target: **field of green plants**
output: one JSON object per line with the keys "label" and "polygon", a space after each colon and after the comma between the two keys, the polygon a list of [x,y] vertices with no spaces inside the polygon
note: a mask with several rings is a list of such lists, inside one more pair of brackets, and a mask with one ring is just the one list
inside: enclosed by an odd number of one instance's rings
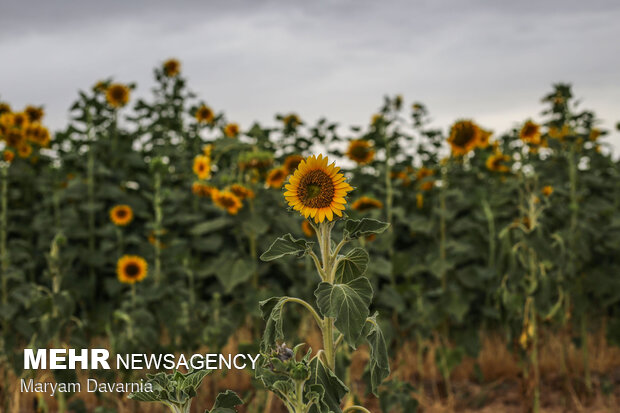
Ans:
{"label": "field of green plants", "polygon": [[[227,379],[226,374],[203,372],[154,377],[163,390],[155,397],[174,411],[203,411],[213,405],[217,392],[223,392],[211,412],[356,412],[475,411],[492,402],[491,389],[499,385],[482,358],[508,356],[516,372],[503,380],[516,382],[520,411],[545,411],[547,390],[552,387],[565,411],[587,411],[595,402],[615,411],[618,355],[606,367],[592,361],[603,348],[612,355],[620,339],[620,165],[613,157],[594,112],[581,108],[570,85],[556,84],[542,99],[545,109],[538,121],[514,119],[520,126],[501,135],[465,118],[439,129],[430,128],[430,108],[399,96],[388,96],[366,125],[350,128],[325,118],[311,125],[298,113],[276,113],[274,126],[241,125],[188,87],[179,62],[169,59],[154,70],[156,85],[149,99],[133,98],[134,84],[109,78],[78,94],[66,129],[52,133],[45,128],[44,107],[12,108],[10,102],[0,103],[0,134],[4,147],[0,165],[0,262],[1,290],[0,411],[95,411],[99,413],[159,411],[146,395],[61,395],[57,397],[19,393],[19,379],[34,374],[23,370],[23,348],[106,347],[113,353],[195,353],[205,349],[265,354],[261,368]],[[96,375],[102,380],[132,381],[144,377],[140,371],[47,371],[48,378],[62,383]],[[484,349],[491,337],[496,347]]]}

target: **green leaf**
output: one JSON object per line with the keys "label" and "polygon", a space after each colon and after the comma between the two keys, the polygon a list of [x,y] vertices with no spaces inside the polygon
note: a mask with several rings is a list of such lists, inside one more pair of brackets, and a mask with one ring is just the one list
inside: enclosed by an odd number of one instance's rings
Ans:
{"label": "green leaf", "polygon": [[212,410],[205,410],[205,413],[236,413],[237,411],[235,407],[244,403],[235,392],[230,390],[225,391],[227,392],[219,393],[217,396]]}
{"label": "green leaf", "polygon": [[304,256],[312,247],[313,243],[300,239],[296,239],[289,233],[276,239],[269,248],[268,250],[261,255],[260,259],[264,261],[270,261],[289,255],[294,255],[298,257]]}
{"label": "green leaf", "polygon": [[367,318],[369,314],[369,306],[372,300],[373,290],[371,285],[368,279],[364,277],[359,277],[346,283],[332,284],[325,282],[320,283],[314,293],[317,299],[317,304],[321,312],[324,316],[336,318],[335,325],[344,336],[345,340],[354,348],[362,332]]}
{"label": "green leaf", "polygon": [[355,239],[369,235],[374,234],[379,234],[384,232],[388,228],[390,224],[388,223],[368,218],[364,218],[361,220],[351,220],[349,219],[345,221],[344,233],[345,239]]}
{"label": "green leaf", "polygon": [[202,381],[205,377],[213,372],[213,370],[201,369],[202,370],[197,370],[187,373],[185,376],[181,386],[183,389],[187,389],[192,388],[190,389],[196,390],[200,385]]}
{"label": "green leaf", "polygon": [[349,391],[345,384],[326,366],[319,359],[319,357],[314,357],[310,363],[311,376],[308,382],[310,392],[307,396],[316,397],[317,393],[320,397],[317,407],[316,403],[309,412],[313,413],[341,413],[340,404],[341,400]]}
{"label": "green leaf", "polygon": [[362,248],[357,247],[353,249],[346,254],[338,264],[336,271],[336,283],[345,282],[345,283],[363,275],[368,267],[369,259],[368,253]]}
{"label": "green leaf", "polygon": [[261,352],[266,353],[276,344],[276,341],[284,338],[284,334],[282,328],[283,319],[282,318],[283,308],[286,301],[287,297],[273,297],[269,299],[259,302],[259,306],[261,310],[264,319],[267,321],[261,343]]}
{"label": "green leaf", "polygon": [[227,259],[225,257],[215,270],[216,272],[216,276],[220,282],[224,287],[225,292],[228,293],[232,292],[235,287],[251,278],[256,269],[257,264],[254,260],[237,258],[233,259]]}
{"label": "green leaf", "polygon": [[229,225],[232,221],[227,217],[221,217],[209,221],[203,222],[195,226],[190,230],[190,234],[195,235],[204,235],[216,231],[225,227]]}
{"label": "green leaf", "polygon": [[369,365],[372,393],[378,396],[378,388],[384,379],[388,377],[390,373],[389,360],[385,339],[382,331],[378,325],[377,320],[378,313],[375,312],[368,320],[365,326],[365,336],[370,348],[370,356]]}

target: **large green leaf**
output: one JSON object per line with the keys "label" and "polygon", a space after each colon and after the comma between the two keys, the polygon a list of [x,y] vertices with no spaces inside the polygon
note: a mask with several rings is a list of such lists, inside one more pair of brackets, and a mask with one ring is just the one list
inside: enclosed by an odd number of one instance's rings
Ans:
{"label": "large green leaf", "polygon": [[340,283],[345,281],[345,283],[363,275],[368,267],[369,259],[368,253],[362,248],[357,248],[351,249],[339,262],[336,271],[336,282]]}
{"label": "large green leaf", "polygon": [[236,413],[237,411],[235,407],[243,404],[243,402],[236,393],[230,390],[225,391],[227,392],[219,393],[217,396],[212,410],[205,410],[205,413]]}
{"label": "large green leaf", "polygon": [[388,223],[368,218],[364,218],[361,220],[354,220],[348,219],[345,221],[344,234],[346,239],[355,239],[369,235],[374,234],[379,234],[384,232],[388,228],[390,224]]}
{"label": "large green leaf", "polygon": [[217,278],[224,287],[225,292],[228,293],[232,292],[235,287],[251,278],[252,274],[256,271],[256,262],[252,260],[235,258],[236,259],[222,259],[219,266],[215,269]]}
{"label": "large green leaf", "polygon": [[335,318],[335,325],[344,336],[345,340],[354,348],[362,332],[364,325],[369,314],[369,306],[372,300],[373,290],[371,285],[368,279],[364,277],[359,277],[346,283],[332,284],[325,282],[320,283],[314,293],[317,299],[317,304],[321,312],[325,316]]}
{"label": "large green leaf", "polygon": [[216,231],[225,227],[229,225],[232,221],[227,217],[221,217],[209,221],[203,222],[194,226],[189,232],[193,235],[202,235]]}
{"label": "large green leaf", "polygon": [[378,388],[384,379],[389,376],[390,372],[389,361],[385,339],[382,331],[377,323],[377,319],[378,313],[374,312],[373,316],[369,317],[365,326],[364,333],[365,336],[370,348],[370,357],[369,364],[372,392],[378,396]]}
{"label": "large green leaf", "polygon": [[298,257],[304,256],[312,247],[313,243],[300,239],[296,239],[289,233],[276,239],[269,248],[269,249],[262,254],[260,258],[264,261],[270,261],[289,255],[294,255]]}
{"label": "large green leaf", "polygon": [[283,308],[286,301],[287,297],[273,297],[258,303],[266,323],[265,328],[261,342],[261,352],[266,353],[276,344],[276,341],[284,338],[284,334],[282,328],[283,318]]}
{"label": "large green leaf", "polygon": [[307,383],[309,392],[306,396],[311,397],[321,396],[317,407],[316,403],[310,410],[311,413],[341,413],[340,404],[342,399],[349,391],[345,384],[326,366],[319,359],[319,357],[316,357],[310,362],[311,376]]}

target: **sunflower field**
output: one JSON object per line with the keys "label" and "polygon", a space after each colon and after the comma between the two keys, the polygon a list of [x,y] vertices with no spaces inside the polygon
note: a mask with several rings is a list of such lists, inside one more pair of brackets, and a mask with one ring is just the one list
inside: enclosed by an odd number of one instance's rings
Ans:
{"label": "sunflower field", "polygon": [[[0,164],[0,372],[0,412],[126,412],[149,411],[233,412],[425,412],[618,411],[620,407],[620,166],[593,111],[581,109],[569,84],[556,84],[542,99],[545,110],[534,119],[515,119],[519,127],[499,135],[470,119],[458,119],[444,130],[431,128],[429,110],[422,102],[408,103],[400,95],[387,97],[366,126],[348,128],[324,118],[311,125],[296,113],[277,113],[275,126],[241,125],[190,90],[177,60],[169,59],[154,70],[156,85],[149,100],[133,98],[134,84],[109,78],[78,94],[66,129],[52,133],[45,127],[44,107],[15,108],[0,102],[0,136],[3,146]],[[254,371],[158,373],[150,378],[164,389],[155,401],[142,394],[75,393],[53,396],[20,392],[19,379],[34,377],[23,365],[24,348],[107,348],[112,353],[149,353],[246,352],[263,354],[264,362]],[[145,374],[129,370],[52,370],[35,372],[38,379],[58,382],[83,381],[91,377],[112,382],[137,381]]]}

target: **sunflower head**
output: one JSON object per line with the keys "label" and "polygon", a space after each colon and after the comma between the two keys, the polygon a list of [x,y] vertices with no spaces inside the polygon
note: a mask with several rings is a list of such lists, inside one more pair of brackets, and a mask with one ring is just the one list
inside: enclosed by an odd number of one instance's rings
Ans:
{"label": "sunflower head", "polygon": [[117,263],[117,276],[119,281],[126,284],[134,284],[143,280],[147,276],[148,268],[146,260],[140,256],[130,255],[125,255],[119,259]]}
{"label": "sunflower head", "polygon": [[133,212],[132,208],[128,205],[117,205],[110,209],[110,218],[114,225],[121,226],[125,226],[129,224],[133,219]]}
{"label": "sunflower head", "polygon": [[24,110],[30,122],[40,122],[44,116],[44,111],[42,107],[38,107],[30,105],[24,109]]}
{"label": "sunflower head", "polygon": [[302,220],[301,227],[302,231],[306,237],[311,238],[315,237],[315,231],[311,224],[308,220],[304,220],[303,222]]}
{"label": "sunflower head", "polygon": [[363,140],[352,140],[349,144],[346,154],[350,159],[361,165],[370,163],[374,158],[375,152],[370,142]]}
{"label": "sunflower head", "polygon": [[287,115],[282,118],[282,121],[285,127],[288,128],[293,129],[303,124],[303,123],[298,115],[294,113],[292,113]]}
{"label": "sunflower head", "polygon": [[194,158],[193,167],[193,171],[199,179],[204,180],[210,178],[211,168],[211,162],[210,158],[204,155],[198,155]]}
{"label": "sunflower head", "polygon": [[30,122],[29,117],[26,113],[27,112],[19,112],[13,114],[13,126],[17,128],[22,130],[27,128]]}
{"label": "sunflower head", "polygon": [[280,167],[272,169],[268,173],[266,179],[266,183],[267,187],[272,188],[278,189],[282,187],[286,178],[289,174],[288,170],[284,167]]}
{"label": "sunflower head", "polygon": [[490,142],[490,138],[492,137],[493,133],[492,131],[484,130],[486,129],[481,129],[481,133],[480,138],[478,142],[478,147],[482,148],[486,148],[489,146]]}
{"label": "sunflower head", "polygon": [[229,190],[240,199],[242,200],[247,199],[254,199],[255,197],[255,193],[251,189],[246,187],[246,186],[239,184],[234,184],[230,186]]}
{"label": "sunflower head", "polygon": [[289,174],[293,172],[298,166],[300,162],[304,159],[301,155],[294,154],[286,157],[285,161],[284,159],[283,167],[287,170]]}
{"label": "sunflower head", "polygon": [[351,204],[352,209],[362,212],[368,211],[374,209],[379,209],[383,208],[383,203],[376,199],[367,196],[363,196]]}
{"label": "sunflower head", "polygon": [[213,201],[215,205],[222,209],[226,211],[231,215],[236,215],[243,205],[240,199],[235,194],[230,191],[225,190],[223,191],[214,191],[212,194]]}
{"label": "sunflower head", "polygon": [[346,204],[346,194],[354,189],[346,181],[345,177],[334,164],[328,165],[328,158],[321,155],[315,156],[313,155],[302,161],[294,173],[289,179],[284,195],[289,205],[302,214],[305,218],[312,217],[317,223],[334,220],[334,215],[341,216]]}
{"label": "sunflower head", "polygon": [[15,156],[13,151],[6,149],[5,149],[3,153],[3,160],[6,162],[10,163],[13,161],[14,157]]}
{"label": "sunflower head", "polygon": [[591,141],[595,141],[600,137],[601,133],[600,129],[596,128],[594,128],[590,131],[589,138]]}
{"label": "sunflower head", "polygon": [[12,110],[10,105],[9,104],[4,102],[0,102],[0,115],[4,114],[5,113],[11,113]]}
{"label": "sunflower head", "polygon": [[32,153],[32,146],[28,143],[24,141],[23,141],[18,145],[17,149],[18,155],[22,158],[28,158]]}
{"label": "sunflower head", "polygon": [[180,73],[181,65],[179,61],[176,59],[172,58],[167,60],[163,63],[163,70],[164,74],[168,77],[175,77]]}
{"label": "sunflower head", "polygon": [[544,186],[541,191],[542,192],[544,196],[548,197],[552,194],[554,190],[553,186],[547,185],[548,186]]}
{"label": "sunflower head", "polygon": [[215,120],[215,116],[213,111],[209,106],[202,104],[196,111],[194,116],[198,123],[211,123]]}
{"label": "sunflower head", "polygon": [[109,85],[106,91],[106,99],[109,105],[113,108],[120,108],[126,105],[129,101],[130,94],[130,90],[128,86],[121,84],[116,83]]}
{"label": "sunflower head", "polygon": [[5,132],[5,134],[3,135],[7,145],[11,147],[18,148],[25,138],[24,132],[18,129],[12,128]]}
{"label": "sunflower head", "polygon": [[454,156],[465,155],[477,146],[481,136],[481,129],[477,124],[470,120],[462,120],[455,122],[451,128],[450,135],[447,142],[451,145],[452,153]]}
{"label": "sunflower head", "polygon": [[491,171],[498,172],[509,172],[509,167],[503,163],[511,160],[510,156],[503,154],[499,152],[495,152],[487,158],[486,165],[487,169]]}
{"label": "sunflower head", "polygon": [[240,129],[239,125],[236,123],[228,123],[224,128],[224,133],[227,137],[232,138],[236,137],[239,133]]}
{"label": "sunflower head", "polygon": [[200,197],[211,198],[213,193],[216,189],[216,188],[210,185],[207,185],[197,181],[192,184],[192,193],[195,195]]}
{"label": "sunflower head", "polygon": [[520,131],[520,139],[526,143],[533,145],[540,145],[541,141],[540,125],[535,123],[531,120],[527,120],[523,126]]}

